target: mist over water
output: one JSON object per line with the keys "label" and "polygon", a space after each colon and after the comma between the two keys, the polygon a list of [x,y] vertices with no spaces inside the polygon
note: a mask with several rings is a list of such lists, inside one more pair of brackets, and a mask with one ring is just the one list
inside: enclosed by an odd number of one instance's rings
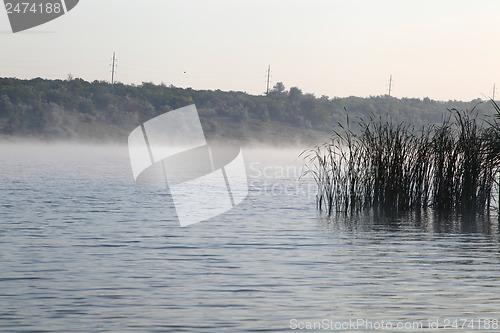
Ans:
{"label": "mist over water", "polygon": [[127,147],[123,145],[48,144],[0,144],[0,331],[95,332],[200,332],[204,331],[237,332],[253,330],[288,331],[292,324],[327,319],[341,322],[359,318],[375,321],[414,322],[429,326],[429,320],[467,318],[478,328],[482,319],[499,320],[500,268],[498,220],[495,216],[476,217],[436,214],[430,211],[390,215],[372,211],[354,216],[319,217],[315,208],[314,185],[311,179],[296,180],[303,170],[303,162],[299,155],[303,148],[242,147],[249,187],[248,197],[240,205],[217,217],[183,228],[179,226],[171,200],[165,191],[142,189],[134,183]]}

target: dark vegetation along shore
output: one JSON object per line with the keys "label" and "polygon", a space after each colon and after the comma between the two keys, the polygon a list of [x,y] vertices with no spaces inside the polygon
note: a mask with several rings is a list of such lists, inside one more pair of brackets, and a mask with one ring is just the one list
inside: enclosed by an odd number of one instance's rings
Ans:
{"label": "dark vegetation along shore", "polygon": [[22,80],[11,78],[0,78],[0,139],[27,138],[41,140],[61,140],[126,143],[128,135],[139,124],[167,111],[195,103],[198,109],[207,139],[235,141],[241,144],[264,143],[276,145],[303,143],[310,146],[327,140],[333,126],[345,119],[346,108],[351,119],[376,117],[389,118],[396,123],[404,121],[418,128],[430,124],[440,123],[447,108],[470,109],[477,105],[477,110],[480,115],[491,112],[491,107],[477,100],[469,102],[450,101],[440,102],[427,99],[400,99],[387,96],[332,98],[304,93],[297,87],[286,89],[282,83],[277,83],[268,96],[256,96],[241,92],[229,92],[186,89],[149,83],[136,86],[117,83],[113,85],[100,81],[88,82],[81,79],[55,80],[40,79]]}

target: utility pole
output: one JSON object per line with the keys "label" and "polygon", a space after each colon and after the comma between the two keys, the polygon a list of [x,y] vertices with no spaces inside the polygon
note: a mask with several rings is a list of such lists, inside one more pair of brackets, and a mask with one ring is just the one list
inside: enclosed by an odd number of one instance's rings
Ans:
{"label": "utility pole", "polygon": [[270,64],[267,71],[267,84],[266,95],[270,94],[269,93],[270,78],[270,74],[271,70],[270,69]]}
{"label": "utility pole", "polygon": [[115,52],[113,52],[112,64],[111,67],[112,67],[111,74],[112,74],[111,79],[111,84],[114,85],[114,76],[116,71],[115,68],[116,67],[115,62],[117,60],[115,56]]}
{"label": "utility pole", "polygon": [[392,75],[390,75],[389,86],[388,93],[389,97],[391,96],[392,80]]}
{"label": "utility pole", "polygon": [[496,87],[494,83],[493,88],[492,100],[495,101],[495,97]]}

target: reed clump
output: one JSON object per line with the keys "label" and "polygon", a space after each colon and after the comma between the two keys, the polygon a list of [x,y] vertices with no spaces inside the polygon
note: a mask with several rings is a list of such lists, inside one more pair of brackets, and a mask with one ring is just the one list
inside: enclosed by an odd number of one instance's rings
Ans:
{"label": "reed clump", "polygon": [[449,110],[448,114],[440,125],[430,125],[417,131],[409,125],[373,117],[367,122],[361,120],[358,124],[360,129],[355,133],[351,130],[348,117],[345,126],[341,125],[335,130],[329,142],[302,153],[305,159],[307,168],[305,174],[310,174],[316,182],[318,189],[316,200],[318,209],[330,215],[334,212],[353,212],[368,208],[374,208],[399,211],[429,207],[447,211],[456,210],[483,212],[491,208],[492,196],[500,168],[500,108],[497,108],[498,116],[493,123],[479,121],[474,109],[470,111]]}

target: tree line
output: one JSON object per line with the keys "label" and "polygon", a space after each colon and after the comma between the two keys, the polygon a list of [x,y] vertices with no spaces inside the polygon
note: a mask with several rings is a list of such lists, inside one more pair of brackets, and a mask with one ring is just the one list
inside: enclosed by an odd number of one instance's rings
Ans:
{"label": "tree line", "polygon": [[285,125],[292,131],[304,129],[328,133],[337,124],[344,121],[347,113],[350,119],[388,118],[397,123],[403,121],[417,128],[440,122],[447,109],[475,109],[480,114],[492,113],[490,106],[478,99],[469,102],[451,101],[446,102],[414,98],[397,98],[385,96],[331,98],[327,96],[317,97],[313,94],[305,93],[298,87],[287,88],[279,81],[268,94],[258,96],[236,91],[200,90],[148,83],[138,85],[112,84],[102,81],[89,82],[78,78],[68,77],[68,80],[51,80],[39,78],[24,80],[13,78],[0,78],[0,134],[6,135],[52,139],[87,139],[92,138],[122,141],[126,139],[131,130],[143,122],[165,112],[191,104],[196,104],[203,124],[208,134],[227,126],[238,126],[242,128],[251,124],[272,126],[276,124]]}

